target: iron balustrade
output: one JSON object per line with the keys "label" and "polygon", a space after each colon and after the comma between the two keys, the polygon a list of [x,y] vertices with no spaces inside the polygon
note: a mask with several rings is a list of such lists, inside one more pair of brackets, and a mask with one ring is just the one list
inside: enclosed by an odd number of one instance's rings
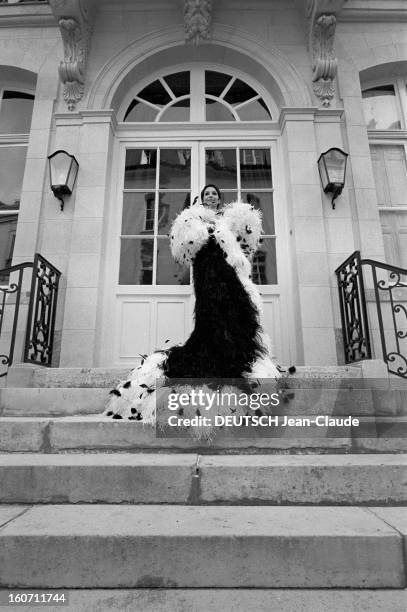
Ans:
{"label": "iron balustrade", "polygon": [[33,268],[33,262],[27,262],[0,270],[0,277],[7,277],[16,272],[18,275],[16,282],[9,283],[8,286],[0,287],[0,337],[1,339],[8,295],[15,295],[15,299],[13,321],[8,354],[0,354],[0,360],[2,365],[6,367],[5,371],[0,373],[0,377],[7,375],[7,369],[13,362],[15,344],[19,312],[24,271],[28,268]]}
{"label": "iron balustrade", "polygon": [[[359,251],[356,251],[336,269],[339,295],[343,339],[346,364],[372,358],[372,344],[374,340],[371,330],[371,321],[369,321],[366,295],[371,296],[377,321],[378,332],[382,354],[389,372],[407,379],[407,270],[371,259],[362,259]],[[370,320],[374,313],[370,311]]]}
{"label": "iron balustrade", "polygon": [[[60,272],[40,254],[36,253],[33,262],[27,262],[0,270],[0,277],[17,273],[17,279],[5,286],[0,288],[0,339],[2,333],[6,306],[14,309],[8,354],[0,354],[0,360],[2,365],[6,367],[5,371],[0,373],[0,377],[7,375],[7,368],[13,363],[18,323],[20,311],[21,297],[25,269],[32,269],[31,285],[25,334],[23,361],[40,365],[51,366],[53,349],[56,312]],[[7,303],[7,296],[16,294],[15,303]]]}

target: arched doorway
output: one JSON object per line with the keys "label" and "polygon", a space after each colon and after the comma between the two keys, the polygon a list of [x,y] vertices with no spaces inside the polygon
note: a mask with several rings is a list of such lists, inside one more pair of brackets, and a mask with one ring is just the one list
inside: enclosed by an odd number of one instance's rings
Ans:
{"label": "arched doorway", "polygon": [[109,240],[107,247],[107,286],[114,289],[106,294],[108,319],[103,362],[131,366],[141,355],[186,339],[192,327],[193,301],[190,271],[179,268],[171,259],[168,236],[172,221],[182,208],[191,202],[205,183],[213,182],[221,188],[226,203],[241,198],[262,210],[265,237],[253,263],[253,278],[261,286],[267,330],[272,338],[274,353],[281,362],[290,362],[288,308],[288,261],[285,203],[278,148],[277,106],[267,90],[253,78],[235,68],[229,69],[215,64],[194,62],[156,71],[140,81],[125,94],[119,109],[114,174],[117,178],[110,214]]}

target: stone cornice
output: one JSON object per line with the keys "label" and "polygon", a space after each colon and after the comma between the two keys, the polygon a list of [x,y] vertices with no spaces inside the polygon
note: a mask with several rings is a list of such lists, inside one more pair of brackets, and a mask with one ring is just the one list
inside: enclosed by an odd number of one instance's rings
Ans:
{"label": "stone cornice", "polygon": [[90,46],[95,14],[97,9],[97,0],[49,0],[52,11],[60,29],[64,50],[64,57],[59,66],[59,75],[64,87],[63,94],[69,110],[74,110],[84,94],[86,67]]}
{"label": "stone cornice", "polygon": [[84,124],[111,124],[113,130],[115,131],[118,125],[115,111],[112,109],[105,109],[101,110],[85,110],[67,113],[55,113],[54,117],[55,123],[57,127],[66,126],[80,126]]}
{"label": "stone cornice", "polygon": [[346,4],[341,12],[339,16],[339,21],[372,22],[394,22],[407,21],[407,6],[405,0],[375,0],[347,0]]}
{"label": "stone cornice", "polygon": [[5,27],[55,27],[55,20],[49,4],[45,3],[40,3],[24,4],[0,4],[0,28]]}
{"label": "stone cornice", "polygon": [[283,131],[287,122],[317,122],[321,123],[325,122],[330,123],[334,122],[335,123],[340,121],[345,109],[338,108],[298,107],[300,108],[288,107],[282,107],[278,121],[281,131]]}
{"label": "stone cornice", "polygon": [[315,119],[315,115],[317,111],[317,107],[282,107],[278,121],[281,132],[283,132],[288,121],[292,122],[295,121],[300,122],[309,121],[313,122]]}

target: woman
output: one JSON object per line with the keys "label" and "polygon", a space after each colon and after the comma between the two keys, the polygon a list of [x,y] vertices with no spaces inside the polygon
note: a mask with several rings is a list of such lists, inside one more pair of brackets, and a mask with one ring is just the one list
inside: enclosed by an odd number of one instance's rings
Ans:
{"label": "woman", "polygon": [[215,378],[277,378],[281,375],[271,360],[269,340],[262,327],[262,302],[258,289],[251,279],[251,260],[258,247],[261,231],[261,213],[249,204],[240,202],[230,203],[220,210],[221,194],[217,185],[205,185],[201,193],[201,203],[183,210],[174,221],[170,234],[172,254],[176,262],[185,265],[192,265],[195,296],[195,324],[194,329],[185,344],[156,352],[149,356],[131,374],[129,380],[121,384],[114,390],[105,414],[114,418],[126,418],[152,424],[155,419],[155,391],[168,380],[184,378],[210,379]]}

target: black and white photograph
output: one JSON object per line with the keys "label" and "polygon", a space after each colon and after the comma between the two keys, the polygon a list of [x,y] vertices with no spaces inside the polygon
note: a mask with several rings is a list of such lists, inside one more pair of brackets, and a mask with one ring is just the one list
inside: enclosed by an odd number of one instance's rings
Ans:
{"label": "black and white photograph", "polygon": [[407,607],[407,0],[0,0],[0,610],[95,612],[401,612]]}

